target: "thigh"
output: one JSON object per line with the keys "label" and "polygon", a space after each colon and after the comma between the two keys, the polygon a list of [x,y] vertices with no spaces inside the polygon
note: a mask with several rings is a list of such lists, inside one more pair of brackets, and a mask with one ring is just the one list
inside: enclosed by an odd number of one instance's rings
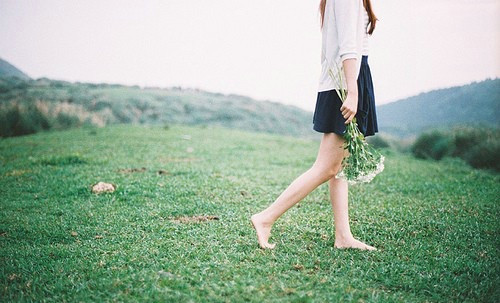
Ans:
{"label": "thigh", "polygon": [[325,133],[322,138],[319,149],[315,164],[323,168],[332,169],[337,169],[340,165],[343,158],[346,154],[343,146],[344,144],[344,140],[343,136],[337,134],[332,132],[333,133]]}

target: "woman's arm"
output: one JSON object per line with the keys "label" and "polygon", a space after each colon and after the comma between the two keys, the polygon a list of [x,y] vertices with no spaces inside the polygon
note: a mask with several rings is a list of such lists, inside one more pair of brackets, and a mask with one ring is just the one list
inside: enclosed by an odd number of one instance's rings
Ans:
{"label": "woman's arm", "polygon": [[357,64],[357,59],[353,58],[342,61],[342,62],[347,84],[347,98],[343,103],[340,109],[344,118],[346,119],[345,124],[350,123],[354,117],[357,111],[358,103],[358,89],[356,76],[357,74],[356,70]]}
{"label": "woman's arm", "polygon": [[359,11],[360,9],[359,0],[334,0],[334,15],[337,31],[340,58],[342,62],[347,59],[357,57],[358,50],[357,45],[357,28]]}
{"label": "woman's arm", "polygon": [[358,98],[357,81],[356,77],[357,73],[356,69],[357,65],[358,48],[357,47],[357,20],[359,11],[361,8],[358,0],[335,0],[334,5],[334,11],[337,27],[339,43],[339,53],[343,68],[347,85],[347,97],[340,109],[344,118],[346,119],[345,124],[350,123],[356,114],[358,103]]}

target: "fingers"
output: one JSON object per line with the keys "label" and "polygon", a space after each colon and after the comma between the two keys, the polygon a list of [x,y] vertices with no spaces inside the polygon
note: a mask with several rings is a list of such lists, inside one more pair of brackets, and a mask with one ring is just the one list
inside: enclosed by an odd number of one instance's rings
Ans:
{"label": "fingers", "polygon": [[347,106],[344,104],[340,107],[340,111],[342,112],[342,115],[346,115],[344,114],[349,113],[356,114],[357,108],[352,108],[354,107]]}
{"label": "fingers", "polygon": [[353,119],[355,117],[355,113],[348,113],[344,115],[343,116],[345,120],[346,118],[345,124],[349,124]]}
{"label": "fingers", "polygon": [[351,122],[355,116],[355,114],[353,114],[349,116],[345,122],[346,125],[350,123],[351,123]]}
{"label": "fingers", "polygon": [[349,124],[353,119],[355,117],[356,111],[354,111],[350,109],[343,105],[342,104],[341,110],[340,108],[343,117],[346,119],[345,124]]}
{"label": "fingers", "polygon": [[348,116],[352,113],[354,112],[350,109],[346,107],[342,106],[340,110],[341,110],[342,116],[347,119]]}
{"label": "fingers", "polygon": [[341,112],[343,116],[350,111],[345,107],[343,105],[340,109]]}

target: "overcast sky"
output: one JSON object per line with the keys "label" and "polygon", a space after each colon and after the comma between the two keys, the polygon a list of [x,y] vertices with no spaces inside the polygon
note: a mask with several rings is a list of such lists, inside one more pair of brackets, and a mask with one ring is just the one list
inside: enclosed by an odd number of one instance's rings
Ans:
{"label": "overcast sky", "polygon": [[[314,110],[320,69],[320,35],[317,8],[319,0],[142,0],[138,1],[124,0],[0,0],[0,56],[34,78],[44,77],[70,81],[119,83],[131,85],[171,87],[176,86],[199,88],[215,92],[243,94],[262,100],[271,100],[295,105],[310,111]],[[372,0],[379,21],[370,42],[369,60],[375,87],[376,104],[382,104],[432,89],[458,85],[500,76],[500,0]]]}

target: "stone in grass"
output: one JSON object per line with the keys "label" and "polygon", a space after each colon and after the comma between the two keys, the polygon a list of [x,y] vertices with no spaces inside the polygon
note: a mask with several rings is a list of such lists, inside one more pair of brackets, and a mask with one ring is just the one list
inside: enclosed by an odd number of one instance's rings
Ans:
{"label": "stone in grass", "polygon": [[92,186],[92,192],[97,194],[105,192],[114,192],[116,188],[116,185],[109,183],[101,182],[101,181],[93,185]]}

